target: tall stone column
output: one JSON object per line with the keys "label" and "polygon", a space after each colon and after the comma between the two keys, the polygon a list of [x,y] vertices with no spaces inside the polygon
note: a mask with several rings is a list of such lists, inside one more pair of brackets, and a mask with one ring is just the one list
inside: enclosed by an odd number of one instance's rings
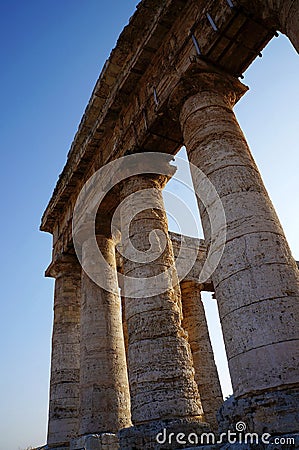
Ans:
{"label": "tall stone column", "polygon": [[54,311],[54,317],[52,341],[50,392],[48,435],[47,443],[51,447],[59,447],[69,444],[70,439],[76,436],[78,431],[79,405],[80,340],[80,302],[81,268],[77,258],[73,255],[64,255],[51,265],[45,275],[55,278]]}
{"label": "tall stone column", "polygon": [[96,263],[97,259],[96,250],[92,239],[84,240],[82,247],[82,259],[83,265],[91,275],[99,270],[106,271],[105,276],[109,277],[111,285],[111,292],[107,291],[93,281],[86,272],[82,272],[81,340],[80,419],[79,435],[86,435],[106,433],[115,433],[120,429],[130,425],[130,400],[124,342],[122,326],[121,304],[120,295],[116,293],[118,289],[115,256],[115,243],[111,236],[98,235],[97,240],[99,249],[110,268],[109,272],[103,267],[98,267]]}
{"label": "tall stone column", "polygon": [[238,0],[238,4],[242,6],[245,10],[256,17],[260,20],[263,19],[268,25],[279,30],[288,37],[299,54],[299,0]]}
{"label": "tall stone column", "polygon": [[[162,196],[162,189],[167,180],[165,176],[160,176],[153,174],[142,174],[128,178],[122,188],[121,220],[123,259],[124,286],[126,299],[126,316],[128,331],[128,365],[131,400],[132,421],[135,429],[121,435],[121,449],[142,448],[153,448],[155,436],[165,428],[174,432],[186,432],[186,428],[197,433],[205,427],[202,423],[202,410],[196,384],[194,380],[191,351],[181,324],[182,319],[181,298],[174,263],[172,247],[168,234],[168,224]],[[151,206],[145,206],[142,197],[135,194],[144,190],[151,190]],[[142,262],[130,252],[131,244],[136,251],[144,255],[149,252],[149,262]],[[150,277],[150,286],[154,287],[158,285],[160,290],[155,296],[150,294],[145,280]],[[162,284],[158,282],[159,274],[169,271]],[[177,448],[177,443],[174,438],[173,445],[166,448]],[[130,282],[135,277],[136,286]],[[131,212],[139,210],[137,214]]]}
{"label": "tall stone column", "polygon": [[215,362],[208,329],[205,313],[201,297],[202,285],[193,280],[183,280],[180,284],[181,288],[183,315],[182,327],[188,332],[188,341],[190,345],[193,359],[193,364],[195,371],[195,380],[197,384],[204,414],[206,421],[210,424],[212,429],[218,431],[218,423],[216,419],[216,415],[223,403],[223,398],[218,373]]}
{"label": "tall stone column", "polygon": [[[255,427],[280,432],[294,431],[298,411],[299,357],[299,273],[280,224],[243,134],[239,126],[232,109],[237,100],[243,95],[246,89],[238,80],[221,73],[202,63],[178,87],[175,95],[177,104],[181,101],[180,121],[190,162],[200,168],[216,188],[222,202],[227,222],[227,233],[225,249],[219,265],[212,276],[217,299],[235,398],[260,396],[259,418],[252,419]],[[206,241],[210,243],[210,223],[207,211],[199,204]],[[198,182],[196,174],[193,179],[196,188]]]}

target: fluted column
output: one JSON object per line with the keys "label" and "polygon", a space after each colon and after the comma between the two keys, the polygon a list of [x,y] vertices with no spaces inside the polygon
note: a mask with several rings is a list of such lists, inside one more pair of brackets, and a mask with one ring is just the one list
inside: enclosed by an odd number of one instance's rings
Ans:
{"label": "fluted column", "polygon": [[201,290],[202,286],[197,282],[193,280],[183,280],[180,284],[181,288],[183,315],[182,327],[188,332],[188,341],[190,345],[193,359],[193,364],[195,371],[195,380],[198,386],[199,393],[205,418],[213,430],[218,430],[218,425],[216,415],[220,408],[223,402],[223,398],[217,370],[215,362],[208,329],[205,313],[201,297]]}
{"label": "fluted column", "polygon": [[79,381],[80,359],[80,300],[81,268],[75,256],[71,255],[64,255],[51,265],[46,274],[48,276],[55,277],[54,312],[54,317],[52,341],[51,373],[50,388],[49,418],[48,429],[48,445],[54,447],[69,443],[70,439],[76,436],[78,429],[79,403]]}
{"label": "fluted column", "polygon": [[265,20],[268,25],[279,30],[288,37],[299,54],[299,0],[238,0],[237,3],[243,7],[247,11],[252,14],[260,20]]}
{"label": "fluted column", "polygon": [[[162,189],[167,180],[165,176],[159,176],[148,174],[143,174],[127,179],[122,188],[122,200],[126,199],[121,210],[122,231],[129,230],[128,235],[123,234],[123,251],[126,256],[123,260],[123,271],[128,280],[137,277],[136,289],[131,285],[130,291],[127,290],[128,284],[125,277],[126,315],[128,331],[128,364],[132,411],[132,421],[134,425],[145,424],[155,420],[185,418],[201,421],[202,410],[195,381],[190,348],[181,324],[182,317],[180,292],[175,276],[174,258],[171,244],[168,234],[168,224],[162,196]],[[134,257],[130,258],[130,244],[136,250],[145,254],[154,242],[157,253],[155,258],[146,263],[138,262]],[[151,286],[156,286],[159,274],[170,269],[168,277],[158,294],[150,296],[145,280],[151,276]],[[144,206],[142,197],[131,195],[148,188],[152,192],[152,207]],[[140,208],[140,212],[135,215],[131,212]],[[155,236],[149,235],[154,230]]]}
{"label": "fluted column", "polygon": [[[299,273],[285,238],[283,231],[243,134],[232,110],[235,103],[247,89],[237,80],[199,64],[197,68],[198,73],[193,72],[177,90],[176,95],[181,98],[183,104],[180,115],[180,121],[190,162],[199,167],[213,184],[222,202],[227,222],[227,235],[225,249],[219,265],[212,276],[217,299],[235,397],[247,396],[267,391],[279,391],[298,386],[299,374],[298,360],[299,356]],[[200,203],[201,214],[206,241],[210,244],[210,222],[207,212]],[[273,413],[265,422],[278,419]],[[199,180],[193,172],[195,188]],[[282,427],[294,426],[289,422]],[[286,431],[278,428],[280,432]]]}
{"label": "fluted column", "polygon": [[83,265],[91,275],[99,270],[104,271],[111,284],[111,293],[105,290],[90,279],[86,273],[82,271],[82,297],[81,320],[81,354],[80,435],[85,435],[95,433],[99,434],[106,432],[115,433],[120,429],[130,425],[130,402],[124,342],[122,326],[121,305],[120,297],[117,293],[117,277],[115,257],[115,244],[113,238],[98,234],[97,240],[100,251],[110,268],[98,267],[96,263],[97,259],[96,250],[92,239],[86,239],[82,246],[82,259]]}

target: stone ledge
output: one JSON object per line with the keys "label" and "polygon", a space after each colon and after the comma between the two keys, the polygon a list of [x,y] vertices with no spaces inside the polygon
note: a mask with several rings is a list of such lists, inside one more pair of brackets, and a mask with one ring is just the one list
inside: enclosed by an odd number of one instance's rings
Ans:
{"label": "stone ledge", "polygon": [[254,432],[260,435],[264,433],[268,433],[272,435],[285,434],[294,434],[298,433],[299,414],[299,392],[298,388],[290,388],[282,390],[257,394],[247,397],[235,399],[233,395],[225,401],[217,414],[217,418],[219,425],[219,432],[224,434],[228,430],[235,430],[237,422],[243,422],[246,427],[246,432]]}
{"label": "stone ledge", "polygon": [[70,450],[119,450],[119,443],[118,438],[115,434],[111,433],[103,433],[101,434],[92,434],[84,436],[71,440],[70,446]]}
{"label": "stone ledge", "polygon": [[163,432],[168,436],[171,434],[176,435],[183,433],[187,436],[191,434],[201,435],[200,434],[209,432],[209,426],[198,417],[192,418],[161,420],[152,422],[147,424],[143,424],[120,430],[119,434],[120,450],[175,450],[179,448],[183,449],[187,445],[178,446],[177,442],[174,442],[162,444],[158,443],[156,439],[158,435],[162,434],[162,438],[164,441]]}

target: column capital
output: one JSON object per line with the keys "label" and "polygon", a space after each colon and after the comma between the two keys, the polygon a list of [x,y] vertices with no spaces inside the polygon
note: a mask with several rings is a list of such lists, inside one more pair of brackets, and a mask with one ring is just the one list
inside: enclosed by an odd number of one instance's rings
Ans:
{"label": "column capital", "polygon": [[136,191],[143,189],[139,182],[142,178],[145,180],[145,184],[151,183],[159,189],[163,189],[166,184],[173,176],[177,170],[176,166],[170,164],[174,159],[173,155],[160,153],[153,150],[154,152],[140,151],[125,156],[130,156],[130,158],[124,158],[121,164],[120,169],[124,178],[123,179],[120,184],[122,192],[129,180],[136,180]]}
{"label": "column capital", "polygon": [[187,288],[191,288],[193,292],[196,291],[200,293],[201,292],[204,290],[204,284],[194,279],[190,278],[184,278],[180,283],[181,289],[182,287]]}
{"label": "column capital", "polygon": [[[220,104],[229,108],[233,107],[247,91],[249,88],[243,84],[236,78],[223,71],[219,68],[202,60],[193,64],[189,70],[185,73],[176,86],[171,95],[169,101],[169,111],[175,121],[179,120],[183,108],[187,101],[197,95],[201,100],[201,107],[210,106],[215,103],[215,106]],[[216,103],[215,102],[215,96],[219,97]]]}
{"label": "column capital", "polygon": [[120,239],[119,234],[117,230],[112,228],[112,218],[114,211],[114,209],[108,212],[104,211],[103,213],[100,208],[95,217],[91,218],[86,215],[76,226],[73,230],[73,239],[75,244],[75,248],[80,260],[82,257],[82,253],[83,245],[89,241],[93,243],[97,242],[99,245],[99,240],[104,238],[105,240],[110,239],[116,244],[118,243]]}
{"label": "column capital", "polygon": [[81,266],[75,254],[71,253],[61,253],[61,254],[54,256],[52,261],[48,267],[45,272],[46,277],[54,278],[58,278],[66,273],[70,273],[74,274],[77,270],[80,273]]}

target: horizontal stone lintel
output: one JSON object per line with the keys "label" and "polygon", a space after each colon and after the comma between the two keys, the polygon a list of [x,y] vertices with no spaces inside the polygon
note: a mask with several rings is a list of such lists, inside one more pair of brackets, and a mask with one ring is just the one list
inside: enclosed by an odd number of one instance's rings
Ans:
{"label": "horizontal stone lintel", "polygon": [[[179,128],[175,126],[168,112],[168,99],[181,77],[201,59],[217,66],[231,74],[238,76],[247,68],[274,35],[274,30],[269,29],[264,24],[245,15],[237,8],[230,8],[226,1],[203,4],[198,8],[194,1],[170,0],[163,2],[152,0],[142,0],[139,5],[129,24],[124,30],[104,67],[93,92],[68,155],[68,159],[42,219],[41,230],[53,234],[59,222],[59,235],[66,235],[64,228],[69,227],[73,204],[85,180],[97,169],[108,162],[125,154],[127,150],[135,151],[139,149],[176,153],[183,143]],[[218,28],[216,32],[207,18],[208,12],[217,24]]]}

